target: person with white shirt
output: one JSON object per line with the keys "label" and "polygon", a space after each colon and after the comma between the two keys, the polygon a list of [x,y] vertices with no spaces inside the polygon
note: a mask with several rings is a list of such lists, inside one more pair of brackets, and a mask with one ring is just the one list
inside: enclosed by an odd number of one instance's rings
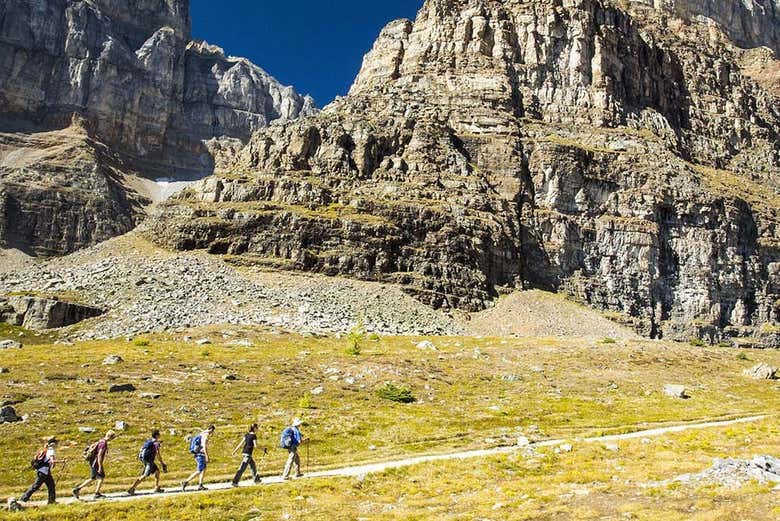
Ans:
{"label": "person with white shirt", "polygon": [[190,442],[190,451],[194,456],[196,464],[196,471],[191,474],[191,476],[181,483],[181,490],[185,491],[188,483],[198,476],[198,486],[197,490],[206,490],[203,483],[207,466],[209,461],[208,446],[209,437],[215,430],[215,426],[211,425],[209,428],[192,438]]}
{"label": "person with white shirt", "polygon": [[55,451],[59,441],[56,438],[52,437],[46,440],[46,444],[43,448],[39,450],[32,462],[36,472],[36,480],[24,494],[17,500],[22,503],[29,501],[32,495],[45,484],[47,488],[48,496],[48,504],[55,504],[56,498],[55,482],[52,474],[57,461]]}

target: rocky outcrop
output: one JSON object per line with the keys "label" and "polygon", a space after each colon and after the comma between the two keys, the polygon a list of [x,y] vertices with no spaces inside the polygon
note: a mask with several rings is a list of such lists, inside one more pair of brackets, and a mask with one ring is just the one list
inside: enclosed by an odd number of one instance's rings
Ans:
{"label": "rocky outcrop", "polygon": [[10,297],[0,297],[0,321],[13,325],[38,330],[58,328],[75,324],[84,320],[102,315],[104,311],[95,307],[63,301],[57,299],[28,296],[14,296]]}
{"label": "rocky outcrop", "polygon": [[[191,42],[188,0],[116,1],[49,0],[38,2],[11,0],[0,4],[0,132],[0,140],[21,139],[12,133],[24,132],[36,141],[35,133],[60,131],[70,126],[75,114],[93,142],[104,145],[122,160],[113,165],[97,162],[92,176],[102,185],[114,183],[119,192],[125,192],[123,184],[110,177],[101,177],[101,171],[119,164],[122,175],[192,179],[212,173],[221,147],[212,138],[248,139],[250,133],[278,119],[296,117],[314,112],[312,101],[283,86],[259,68],[243,59],[226,57],[222,51],[202,42]],[[98,226],[84,225],[80,216],[72,219],[71,196],[62,204],[42,205],[40,194],[12,188],[11,200],[0,205],[0,229],[12,227],[11,235],[0,235],[0,244],[17,243],[32,254],[66,253],[104,239],[106,231],[114,235],[130,228],[142,213],[123,199],[141,200],[132,193],[109,193],[103,189],[88,200],[76,199],[83,207],[100,198],[103,207],[124,206],[121,211],[113,210],[116,219],[97,214]],[[18,213],[17,206],[33,207],[38,211],[39,228],[79,228],[83,233],[74,241],[64,240],[59,234],[47,235],[44,230],[21,229],[10,219]],[[67,193],[70,185],[57,183],[59,165],[38,164],[33,176],[51,177],[52,193]],[[5,185],[7,176],[25,177],[15,166],[0,165],[0,186]]]}
{"label": "rocky outcrop", "polygon": [[[518,286],[561,290],[650,336],[680,339],[759,336],[760,326],[780,320],[780,260],[778,222],[780,170],[780,104],[776,96],[741,70],[745,44],[775,37],[760,24],[749,30],[757,39],[748,41],[734,35],[756,20],[748,10],[739,28],[725,15],[720,18],[691,2],[685,18],[676,9],[594,0],[489,1],[428,0],[414,22],[403,20],[388,25],[367,57],[349,95],[326,108],[319,116],[257,132],[233,164],[230,174],[207,179],[161,208],[149,231],[158,241],[182,249],[204,248],[216,254],[242,255],[246,262],[396,283],[433,306],[478,310],[501,292]],[[742,5],[769,8],[768,1]]]}

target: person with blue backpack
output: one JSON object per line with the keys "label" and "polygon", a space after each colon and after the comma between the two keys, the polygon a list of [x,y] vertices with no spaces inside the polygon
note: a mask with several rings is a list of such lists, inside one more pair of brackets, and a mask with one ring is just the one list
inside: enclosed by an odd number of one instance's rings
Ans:
{"label": "person with blue backpack", "polygon": [[[141,476],[137,478],[133,485],[126,491],[129,496],[135,495],[137,486],[144,480],[153,474],[155,477],[155,486],[154,493],[163,493],[164,491],[160,485],[160,468],[162,466],[162,471],[167,473],[167,466],[162,457],[161,447],[160,432],[158,428],[151,431],[151,438],[145,441],[140,450],[138,457],[144,467]],[[161,466],[159,468],[156,463],[158,459]]]}
{"label": "person with blue backpack", "polygon": [[300,466],[300,458],[298,454],[298,447],[305,441],[299,427],[303,425],[301,418],[295,418],[291,426],[285,429],[282,433],[280,441],[280,448],[288,450],[288,458],[281,479],[286,480],[290,479],[290,473],[295,466],[295,477],[303,477]]}
{"label": "person with blue backpack", "polygon": [[196,471],[191,474],[188,478],[181,483],[181,490],[185,491],[188,483],[198,476],[198,486],[197,490],[207,490],[203,483],[209,459],[208,450],[208,445],[209,439],[215,430],[215,426],[211,425],[204,431],[190,438],[189,449],[190,453],[194,456],[196,465]]}

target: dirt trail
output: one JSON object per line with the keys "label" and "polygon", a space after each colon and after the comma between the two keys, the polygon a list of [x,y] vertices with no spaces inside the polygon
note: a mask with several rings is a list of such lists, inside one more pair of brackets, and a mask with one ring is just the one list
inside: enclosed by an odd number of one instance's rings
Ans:
{"label": "dirt trail", "polygon": [[[512,453],[527,448],[518,446],[504,446],[495,448],[413,457],[391,461],[380,462],[313,472],[305,475],[303,479],[327,477],[353,477],[431,462],[480,458]],[[559,445],[573,440],[579,443],[601,443],[650,437],[693,430],[701,430],[759,421],[767,418],[771,415],[759,415],[728,420],[690,423],[636,431],[629,433],[581,438],[574,437],[539,441],[531,444],[530,447],[547,447]],[[208,484],[208,492],[191,490],[183,492],[177,490],[160,494],[139,492],[132,497],[122,493],[110,494],[100,502],[124,502],[162,498],[169,498],[175,496],[210,493],[231,488],[230,482]],[[285,483],[278,477],[268,477],[263,479],[263,485],[277,485]],[[78,502],[74,497],[58,499],[59,504],[70,504]],[[45,502],[27,502],[26,507],[45,507]],[[239,486],[243,487],[258,486],[248,480]]]}

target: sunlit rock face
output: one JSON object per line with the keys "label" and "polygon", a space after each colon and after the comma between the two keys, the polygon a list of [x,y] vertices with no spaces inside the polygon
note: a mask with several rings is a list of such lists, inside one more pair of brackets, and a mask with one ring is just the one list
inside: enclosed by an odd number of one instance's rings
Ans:
{"label": "sunlit rock face", "polygon": [[[0,138],[0,154],[12,158],[0,164],[1,229],[6,231],[0,243],[21,247],[35,253],[64,253],[132,228],[139,217],[144,197],[126,186],[123,175],[164,176],[178,178],[202,177],[212,172],[225,145],[208,141],[232,138],[247,141],[252,132],[279,119],[292,119],[315,112],[312,100],[283,85],[246,59],[227,57],[220,48],[191,40],[188,0],[81,1],[77,0],[10,0],[0,3],[0,131],[8,133]],[[85,174],[81,164],[56,164],[40,160],[21,164],[14,159],[25,146],[14,133],[64,132],[63,145],[68,147],[74,132],[66,132],[75,118],[92,142],[105,145],[106,151],[88,153],[103,158],[114,154],[117,164],[93,163]],[[59,183],[70,176],[82,180],[98,175],[93,194],[66,193],[70,185]],[[92,223],[78,209],[94,203],[107,211],[98,211]],[[99,172],[121,164],[119,178],[103,179]],[[76,219],[70,205],[58,208],[59,193],[75,205]],[[116,190],[101,189],[106,184],[116,186]],[[51,133],[42,139],[51,145]],[[62,168],[74,171],[63,176]]]}
{"label": "sunlit rock face", "polygon": [[759,11],[774,17],[775,3],[744,2],[718,12],[702,1],[657,5],[593,0],[427,0],[414,21],[400,20],[387,25],[366,57],[350,93],[312,118],[276,125],[256,133],[224,170],[162,206],[149,227],[152,238],[175,247],[233,254],[246,263],[398,283],[431,306],[474,310],[489,305],[501,292],[525,286],[563,291],[652,337],[748,337],[760,344],[776,344],[772,327],[778,320],[780,290],[777,219],[780,175],[780,104],[772,92],[771,81],[746,66],[758,57],[776,66],[774,55],[753,45],[775,45],[774,26],[758,20]]}

